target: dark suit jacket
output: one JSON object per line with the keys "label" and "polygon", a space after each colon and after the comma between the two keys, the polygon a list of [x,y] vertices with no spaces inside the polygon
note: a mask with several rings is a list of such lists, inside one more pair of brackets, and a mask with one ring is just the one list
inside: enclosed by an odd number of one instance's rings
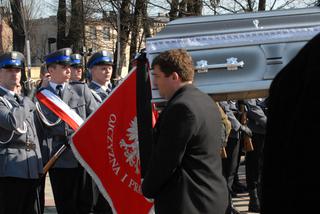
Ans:
{"label": "dark suit jacket", "polygon": [[221,117],[216,105],[211,98],[201,92],[192,85],[187,85],[178,90],[170,100],[159,118],[154,131],[155,142],[150,164],[142,185],[143,194],[148,198],[154,198],[155,202],[155,209],[156,213],[173,214],[181,213],[185,214],[190,213],[209,213],[224,214],[226,210],[228,202],[227,191],[225,180],[222,175],[221,157],[219,152],[221,147]]}
{"label": "dark suit jacket", "polygon": [[319,156],[319,126],[320,116],[319,112],[313,113],[317,108],[318,105],[308,105],[320,99],[319,86],[320,33],[304,46],[293,60],[281,70],[274,79],[271,85],[267,102],[267,112],[268,116],[266,138],[264,149],[264,153],[262,181],[262,202],[261,213],[266,214],[299,213],[318,213],[319,211],[317,206],[319,190],[316,172],[318,170]]}

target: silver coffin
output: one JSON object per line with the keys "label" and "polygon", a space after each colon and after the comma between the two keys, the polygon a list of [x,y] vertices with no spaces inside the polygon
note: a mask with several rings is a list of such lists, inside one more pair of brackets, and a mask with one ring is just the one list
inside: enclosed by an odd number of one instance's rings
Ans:
{"label": "silver coffin", "polygon": [[[320,32],[320,9],[319,7],[300,9],[272,11],[240,14],[181,18],[168,23],[166,27],[154,37],[147,39],[147,55],[150,62],[161,52],[173,48],[185,48],[192,55],[197,71],[195,77],[195,85],[202,91],[211,95],[218,100],[235,99],[267,96],[268,89],[272,80],[275,76],[297,53],[306,43],[310,39]],[[162,100],[156,88],[153,86],[153,101],[157,102]]]}

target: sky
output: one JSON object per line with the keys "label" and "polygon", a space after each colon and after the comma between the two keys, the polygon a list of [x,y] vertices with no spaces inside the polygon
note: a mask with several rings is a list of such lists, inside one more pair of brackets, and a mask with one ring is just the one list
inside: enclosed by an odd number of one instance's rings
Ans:
{"label": "sky", "polygon": [[[57,6],[58,0],[34,0],[39,4],[41,8],[39,14],[38,12],[37,17],[46,17],[54,15],[56,15]],[[157,15],[159,13],[166,13],[169,11],[164,9],[150,5],[149,8],[149,14],[153,16]],[[291,4],[291,6],[300,7],[305,7],[306,3],[316,2],[314,1],[316,0],[294,0],[293,4]],[[154,0],[155,4],[159,5],[163,5],[167,7],[168,7],[166,1],[167,0]],[[232,5],[234,1],[232,0],[220,0],[221,3],[227,5]],[[277,0],[276,3],[275,8],[283,4],[286,0]],[[209,15],[210,13],[213,14],[211,10],[207,8],[204,8],[204,15]],[[271,5],[272,4],[274,0],[267,0],[267,5]],[[208,0],[204,0],[208,2],[210,1]]]}

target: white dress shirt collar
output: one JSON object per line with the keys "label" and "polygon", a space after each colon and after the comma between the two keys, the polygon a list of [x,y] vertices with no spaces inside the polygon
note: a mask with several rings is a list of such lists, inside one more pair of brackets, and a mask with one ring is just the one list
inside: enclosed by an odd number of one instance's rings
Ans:
{"label": "white dress shirt collar", "polygon": [[102,85],[96,82],[97,81],[92,81],[93,83],[99,86],[105,91],[109,88],[108,86],[110,83],[110,81],[106,82],[105,85]]}
{"label": "white dress shirt collar", "polygon": [[64,90],[65,84],[66,83],[58,84],[50,81],[49,83],[51,87],[55,90],[56,90],[56,86],[58,85],[62,85],[62,90]]}
{"label": "white dress shirt collar", "polygon": [[4,88],[4,87],[0,85],[0,88],[7,92],[9,94],[13,96],[15,95],[15,92],[7,89],[8,88]]}

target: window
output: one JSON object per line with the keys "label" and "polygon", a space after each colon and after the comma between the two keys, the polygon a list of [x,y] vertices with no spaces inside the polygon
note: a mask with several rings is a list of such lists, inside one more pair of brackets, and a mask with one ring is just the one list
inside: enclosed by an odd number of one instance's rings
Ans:
{"label": "window", "polygon": [[96,29],[93,25],[93,27],[90,27],[90,37],[93,39],[97,39],[97,34]]}
{"label": "window", "polygon": [[109,41],[110,39],[110,28],[106,27],[104,27],[103,30],[102,34],[103,36],[103,40],[105,41]]}

